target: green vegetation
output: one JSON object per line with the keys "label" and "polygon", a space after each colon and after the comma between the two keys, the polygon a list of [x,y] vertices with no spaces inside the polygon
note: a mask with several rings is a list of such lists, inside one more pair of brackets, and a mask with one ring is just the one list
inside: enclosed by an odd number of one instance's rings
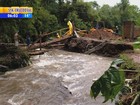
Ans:
{"label": "green vegetation", "polygon": [[[92,84],[90,94],[91,92],[91,96],[95,98],[101,93],[105,100],[104,102],[108,101],[110,98],[112,101],[117,98],[116,97],[117,95],[119,100],[117,100],[115,105],[139,105],[140,91],[140,71],[140,66],[134,63],[132,59],[131,59],[127,56],[123,54],[123,55],[120,56],[121,59],[118,59],[112,62],[111,65],[107,71],[97,80]],[[124,80],[127,79],[129,80]]]}
{"label": "green vegetation", "polygon": [[135,43],[134,41],[133,47],[136,49],[140,49],[140,37],[138,37],[136,41]]}
{"label": "green vegetation", "polygon": [[15,32],[19,31],[19,33],[22,39],[21,42],[25,42],[26,32],[28,31],[30,32],[32,39],[37,38],[40,33],[49,32],[62,28],[67,26],[67,21],[70,20],[74,23],[77,28],[84,29],[89,29],[94,26],[95,27],[97,22],[102,21],[104,21],[105,25],[105,27],[110,28],[115,28],[115,26],[119,26],[120,31],[123,20],[130,20],[135,21],[136,25],[140,25],[140,12],[138,7],[134,5],[130,5],[128,0],[121,0],[121,2],[112,7],[108,5],[104,5],[100,7],[97,2],[83,2],[83,0],[55,0],[16,0],[12,1],[6,0],[0,0],[0,6],[32,6],[34,10],[33,17],[32,19],[0,19],[1,28],[0,29],[0,42],[13,42],[14,40],[14,36]]}
{"label": "green vegetation", "polygon": [[122,64],[124,61],[122,59],[118,59],[114,61],[113,61],[111,65],[107,71],[96,81],[95,81],[91,87],[91,97],[92,95],[95,99],[97,97],[100,92],[101,92],[101,93],[105,98],[104,102],[108,101],[110,99],[113,101],[116,96],[121,89],[123,88],[125,79],[124,72],[120,69],[119,69],[118,65]]}
{"label": "green vegetation", "polygon": [[129,58],[127,55],[123,54],[121,54],[120,57],[122,59],[125,61],[121,66],[121,68],[128,70],[135,70],[139,67],[138,66],[133,60],[134,59]]}
{"label": "green vegetation", "polygon": [[133,45],[135,49],[140,49],[140,42],[134,42],[134,45]]}

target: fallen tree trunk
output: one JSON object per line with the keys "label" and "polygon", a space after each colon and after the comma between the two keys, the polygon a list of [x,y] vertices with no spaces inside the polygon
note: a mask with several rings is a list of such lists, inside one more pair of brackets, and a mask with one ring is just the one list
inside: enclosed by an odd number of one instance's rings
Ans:
{"label": "fallen tree trunk", "polygon": [[41,38],[45,38],[43,37],[48,36],[54,33],[58,33],[56,32],[66,30],[69,28],[65,28],[58,30],[48,33],[41,34],[40,36],[41,37],[37,39],[34,43],[36,43],[40,41],[40,39]]}
{"label": "fallen tree trunk", "polygon": [[51,40],[53,41],[44,42],[40,44],[41,43],[36,43],[30,46],[29,49],[29,50],[38,48],[42,48],[47,46],[51,44],[53,44],[59,42],[64,41],[73,37],[74,36],[64,36],[64,37],[57,39]]}
{"label": "fallen tree trunk", "polygon": [[89,38],[81,37],[83,38],[74,38],[70,40],[70,41],[66,43],[65,49],[69,50],[70,51],[76,52],[89,54],[94,53],[101,55],[108,56],[113,56],[117,55],[122,52],[128,50],[133,50],[133,46],[129,44],[123,43],[125,44],[120,44],[112,42],[106,42],[102,40],[98,40]]}
{"label": "fallen tree trunk", "polygon": [[46,51],[43,50],[39,51],[41,50],[37,51],[38,50],[34,51],[29,52],[28,51],[29,55],[33,56],[34,55],[40,55],[45,53]]}
{"label": "fallen tree trunk", "polygon": [[8,66],[0,65],[0,72],[4,72],[8,70],[10,68],[6,67]]}
{"label": "fallen tree trunk", "polygon": [[99,50],[104,47],[107,43],[107,41],[103,42],[96,46],[84,52],[87,54],[90,54],[98,50]]}

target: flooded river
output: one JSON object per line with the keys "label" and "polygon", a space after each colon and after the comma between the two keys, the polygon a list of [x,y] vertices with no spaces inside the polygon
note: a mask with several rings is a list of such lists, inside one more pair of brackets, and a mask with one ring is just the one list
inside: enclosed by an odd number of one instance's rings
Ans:
{"label": "flooded river", "polygon": [[99,78],[110,65],[113,59],[112,58],[102,57],[95,55],[87,55],[76,53],[69,52],[58,50],[52,50],[42,55],[39,55],[32,57],[32,65],[28,67],[23,68],[8,72],[5,74],[0,76],[0,105],[112,105],[114,104],[110,102],[103,104],[103,98],[100,96],[95,100],[90,97],[90,86],[92,85],[93,79],[95,79]]}

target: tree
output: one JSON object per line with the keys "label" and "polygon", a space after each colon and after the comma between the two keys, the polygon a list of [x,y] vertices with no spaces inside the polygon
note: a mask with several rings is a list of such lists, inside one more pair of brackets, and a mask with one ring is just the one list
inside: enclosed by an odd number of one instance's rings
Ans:
{"label": "tree", "polygon": [[37,14],[34,14],[37,16],[33,19],[35,19],[34,25],[39,35],[41,31],[42,34],[43,32],[47,32],[51,31],[56,30],[57,25],[58,27],[58,22],[56,17],[53,15],[52,15],[47,11],[42,8],[38,10]]}
{"label": "tree", "polygon": [[121,3],[119,4],[118,5],[120,9],[121,18],[121,22],[122,22],[129,19],[128,15],[129,13],[128,12],[129,4],[129,0],[121,0]]}
{"label": "tree", "polygon": [[113,9],[108,5],[104,5],[100,8],[99,12],[99,16],[101,19],[101,21],[105,22],[105,26],[109,28],[113,27],[112,17],[113,17],[111,9]]}
{"label": "tree", "polygon": [[134,5],[130,5],[128,9],[128,14],[129,20],[137,22],[136,23],[136,25],[138,21],[136,20],[140,18],[140,14],[139,16],[140,12],[138,7]]}
{"label": "tree", "polygon": [[81,21],[83,20],[79,18],[76,11],[72,11],[74,12],[70,12],[68,15],[67,19],[65,20],[69,21],[69,20],[73,22],[75,26],[76,27],[82,29],[87,29],[87,27],[85,23]]}
{"label": "tree", "polygon": [[92,5],[94,9],[99,10],[100,7],[99,4],[95,1],[90,3],[92,4]]}
{"label": "tree", "polygon": [[58,1],[59,5],[60,7],[64,2],[64,0],[58,0],[59,2]]}
{"label": "tree", "polygon": [[74,4],[77,3],[78,0],[72,0],[73,5]]}
{"label": "tree", "polygon": [[140,25],[140,12],[138,7],[136,6],[130,5],[128,0],[121,0],[121,2],[113,7],[107,6],[109,5],[104,5],[100,7],[97,2],[83,2],[83,0],[67,0],[64,2],[65,0],[13,0],[15,1],[9,0],[0,0],[0,6],[32,6],[34,10],[33,11],[33,18],[31,19],[2,19],[0,20],[1,28],[0,28],[2,39],[7,42],[12,42],[13,40],[13,34],[18,30],[20,30],[20,35],[21,33],[23,38],[25,37],[24,35],[27,29],[28,30],[30,31],[31,35],[36,35],[40,33],[40,31],[43,32],[47,31],[52,31],[58,28],[64,27],[68,26],[66,24],[68,19],[72,19],[75,23],[76,26],[83,29],[91,28],[93,21],[105,21],[106,25],[106,27],[111,28],[116,26],[121,26],[124,20],[134,20],[137,25]]}
{"label": "tree", "polygon": [[118,26],[120,27],[121,23],[121,19],[120,10],[118,7],[119,6],[114,6],[114,8],[113,6],[111,10],[112,14],[111,21],[113,25],[113,27]]}

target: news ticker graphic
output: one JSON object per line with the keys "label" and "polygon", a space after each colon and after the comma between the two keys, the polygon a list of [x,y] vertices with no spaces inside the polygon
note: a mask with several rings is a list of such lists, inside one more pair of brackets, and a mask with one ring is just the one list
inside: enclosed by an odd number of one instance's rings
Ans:
{"label": "news ticker graphic", "polygon": [[17,7],[13,6],[15,7],[0,7],[0,18],[32,18],[33,8],[31,7]]}

